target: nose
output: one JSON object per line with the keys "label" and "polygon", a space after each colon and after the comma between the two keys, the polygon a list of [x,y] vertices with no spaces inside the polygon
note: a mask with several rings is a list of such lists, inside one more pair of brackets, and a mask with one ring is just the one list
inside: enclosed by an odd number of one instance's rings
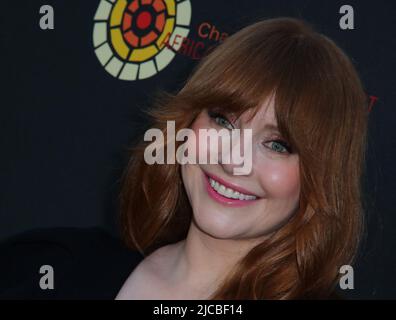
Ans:
{"label": "nose", "polygon": [[252,133],[251,129],[236,129],[231,131],[229,136],[231,141],[226,145],[230,145],[230,148],[220,148],[218,156],[219,162],[225,172],[230,175],[243,175],[247,176],[252,174],[252,170],[253,166],[252,164],[253,154],[253,144]]}

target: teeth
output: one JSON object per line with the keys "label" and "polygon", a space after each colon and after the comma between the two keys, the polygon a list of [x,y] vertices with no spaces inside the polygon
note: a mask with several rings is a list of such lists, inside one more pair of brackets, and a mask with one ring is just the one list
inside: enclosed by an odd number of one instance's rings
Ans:
{"label": "teeth", "polygon": [[258,197],[251,195],[247,195],[234,190],[230,188],[226,187],[218,182],[210,178],[209,177],[210,186],[211,184],[212,188],[220,194],[228,198],[243,200],[254,200]]}

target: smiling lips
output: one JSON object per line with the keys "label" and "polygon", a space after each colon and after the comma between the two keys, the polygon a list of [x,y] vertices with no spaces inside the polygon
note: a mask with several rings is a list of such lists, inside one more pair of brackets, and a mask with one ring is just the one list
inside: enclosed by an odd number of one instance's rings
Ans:
{"label": "smiling lips", "polygon": [[243,206],[251,204],[256,202],[260,198],[244,189],[230,184],[226,182],[220,178],[212,174],[208,173],[204,173],[206,188],[208,193],[211,198],[220,203],[228,206],[235,207]]}

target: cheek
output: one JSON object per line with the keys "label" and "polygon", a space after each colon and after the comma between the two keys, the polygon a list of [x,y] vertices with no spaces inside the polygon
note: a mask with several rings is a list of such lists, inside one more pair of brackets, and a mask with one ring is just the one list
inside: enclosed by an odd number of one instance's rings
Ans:
{"label": "cheek", "polygon": [[268,160],[265,164],[261,164],[256,167],[259,173],[259,178],[264,190],[268,193],[267,197],[276,198],[296,198],[299,196],[300,188],[300,180],[298,159],[289,159],[285,160]]}
{"label": "cheek", "polygon": [[195,166],[190,164],[185,164],[181,166],[181,171],[183,184],[186,191],[186,193],[190,203],[195,203],[194,198],[197,196],[199,187],[197,183],[198,175],[197,171]]}
{"label": "cheek", "polygon": [[205,116],[203,113],[199,116],[198,116],[191,126],[191,128],[190,128],[193,132],[192,136],[190,136],[188,140],[188,144],[187,144],[189,148],[190,149],[195,151],[196,158],[196,162],[198,162],[198,157],[201,151],[201,154],[207,157],[209,153],[209,149],[210,145],[208,140],[206,143],[208,144],[202,144],[200,143],[199,132],[200,129],[210,129],[211,127],[209,121]]}
{"label": "cheek", "polygon": [[188,197],[191,204],[191,182],[190,184],[191,177],[188,163],[184,165],[181,165],[181,169],[182,181]]}

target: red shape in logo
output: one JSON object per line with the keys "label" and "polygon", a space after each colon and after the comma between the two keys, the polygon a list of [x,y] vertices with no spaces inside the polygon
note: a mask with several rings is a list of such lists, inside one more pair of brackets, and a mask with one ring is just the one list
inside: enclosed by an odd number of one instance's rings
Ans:
{"label": "red shape in logo", "polygon": [[141,29],[146,29],[151,23],[152,18],[150,13],[146,11],[140,12],[137,18],[137,27]]}

